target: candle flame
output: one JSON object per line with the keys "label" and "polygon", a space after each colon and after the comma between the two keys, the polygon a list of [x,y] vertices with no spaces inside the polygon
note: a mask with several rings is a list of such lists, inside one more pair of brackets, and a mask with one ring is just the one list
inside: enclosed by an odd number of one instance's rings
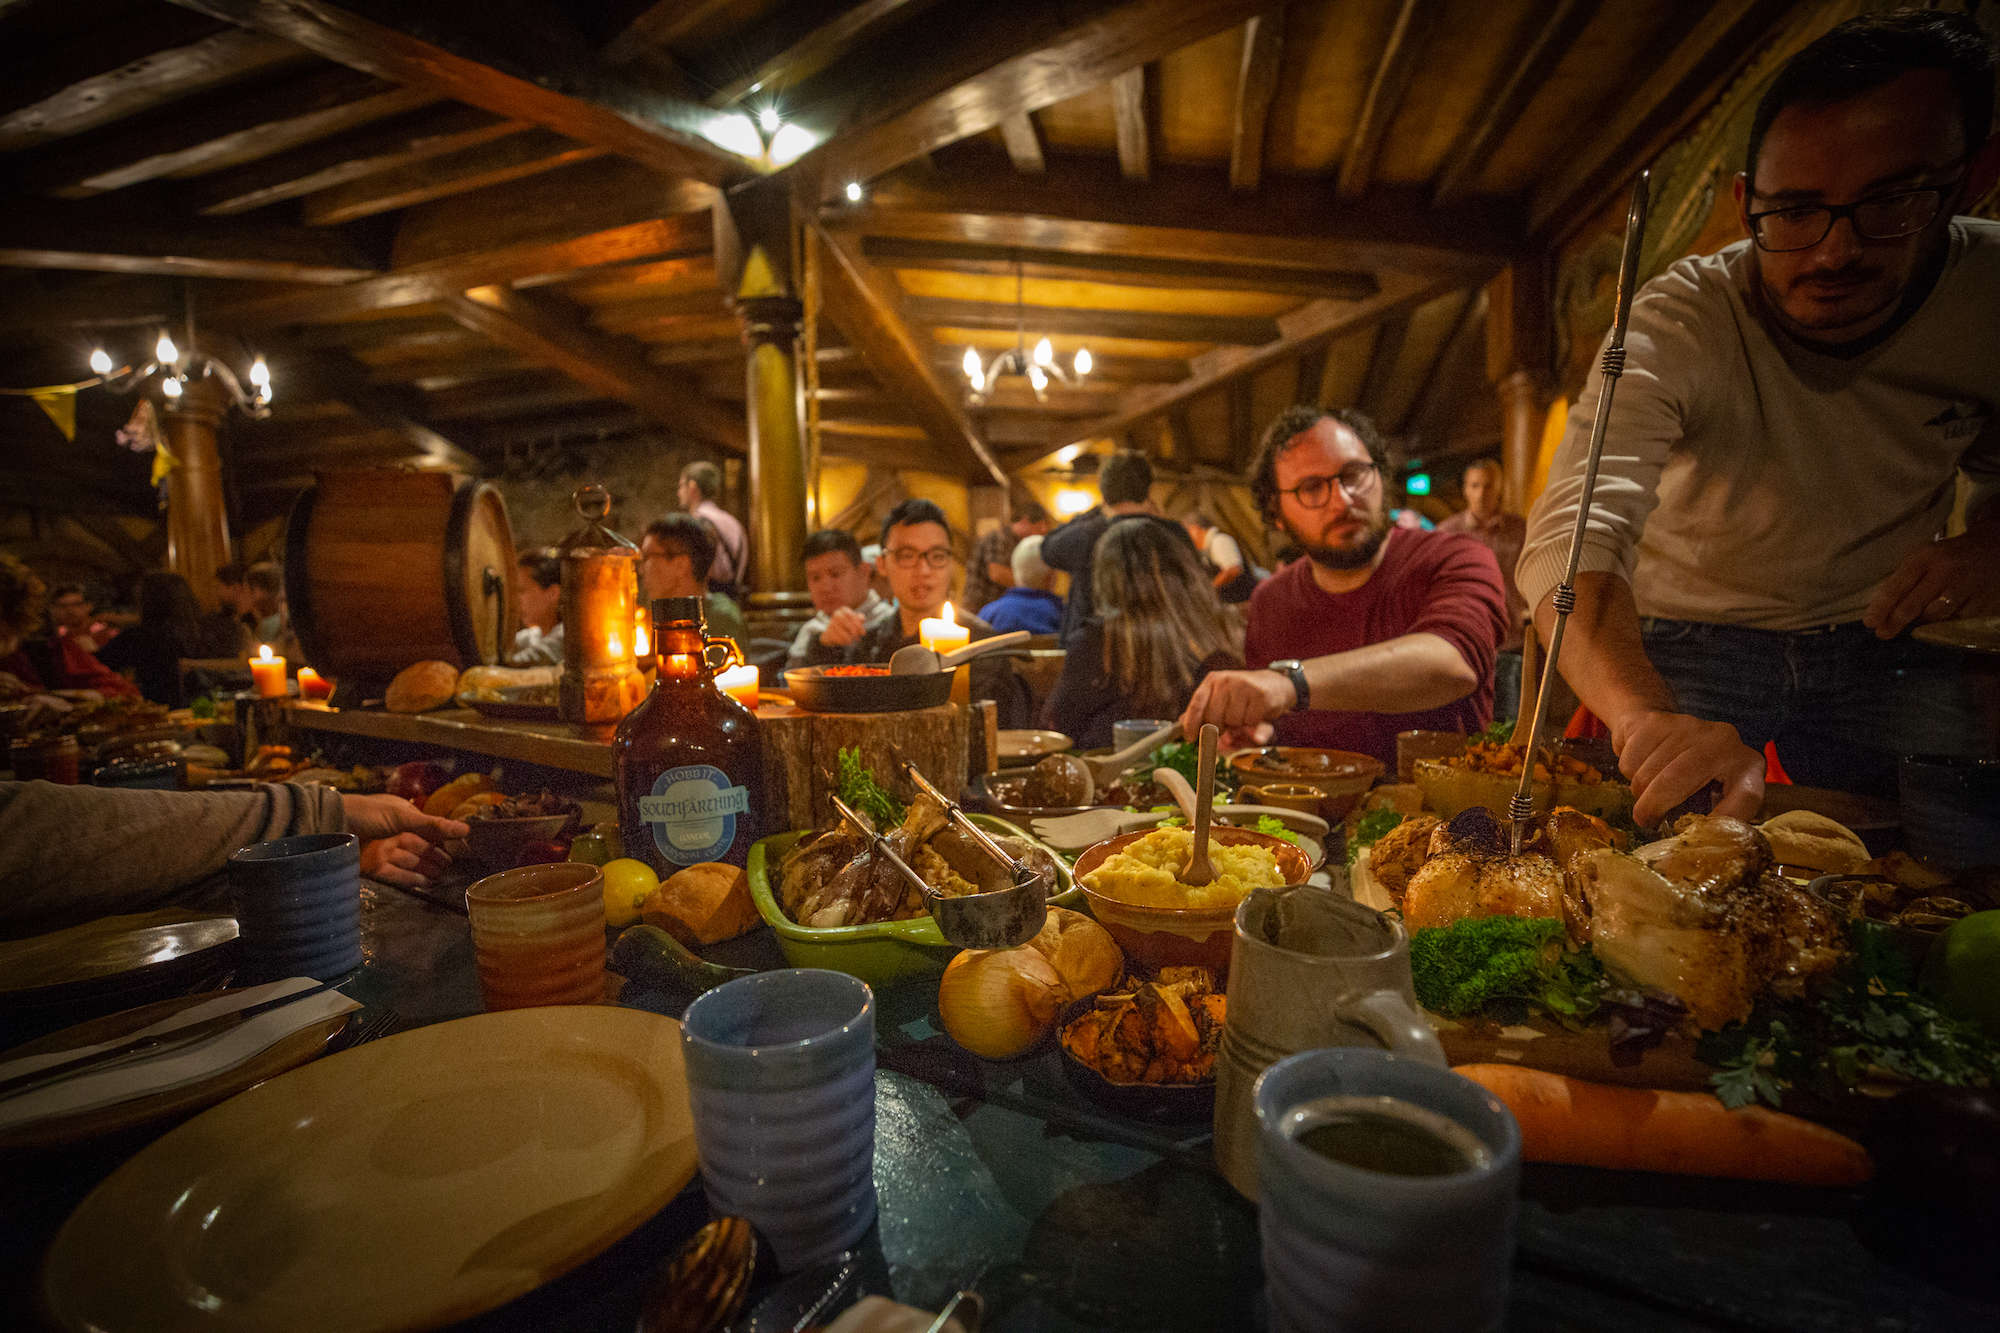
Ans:
{"label": "candle flame", "polygon": [[643,623],[635,626],[634,637],[634,648],[635,656],[642,657],[649,655],[650,651],[650,642],[646,627]]}
{"label": "candle flame", "polygon": [[267,662],[273,660],[274,656],[271,647],[267,644],[261,644],[259,651],[259,659]]}
{"label": "candle flame", "polygon": [[950,624],[955,626],[957,623],[952,606],[947,600],[943,606],[941,614],[941,619]]}
{"label": "candle flame", "polygon": [[624,642],[622,636],[614,629],[607,635],[607,654],[613,659],[624,655]]}

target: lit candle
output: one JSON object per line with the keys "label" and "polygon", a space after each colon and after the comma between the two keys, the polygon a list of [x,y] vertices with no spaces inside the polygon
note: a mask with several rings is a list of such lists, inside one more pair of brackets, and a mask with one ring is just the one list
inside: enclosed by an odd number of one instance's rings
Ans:
{"label": "lit candle", "polygon": [[633,637],[634,655],[643,669],[649,669],[653,664],[646,660],[652,655],[646,614],[642,612],[636,617]]}
{"label": "lit candle", "polygon": [[309,666],[301,666],[297,672],[300,696],[304,699],[324,699],[329,698],[334,688],[334,683],[321,675]]}
{"label": "lit candle", "polygon": [[623,636],[614,628],[607,635],[606,645],[607,663],[613,663],[625,656],[625,648]]}
{"label": "lit candle", "polygon": [[255,691],[260,697],[281,697],[287,695],[286,662],[285,657],[273,655],[269,644],[260,645],[259,656],[249,660]]}
{"label": "lit candle", "polygon": [[728,668],[716,674],[715,681],[719,688],[746,707],[756,710],[759,700],[759,673],[754,665],[745,664]]}
{"label": "lit candle", "polygon": [[943,606],[941,617],[921,619],[920,624],[920,641],[922,645],[935,651],[942,655],[966,647],[970,640],[970,629],[957,624],[951,604],[947,601]]}

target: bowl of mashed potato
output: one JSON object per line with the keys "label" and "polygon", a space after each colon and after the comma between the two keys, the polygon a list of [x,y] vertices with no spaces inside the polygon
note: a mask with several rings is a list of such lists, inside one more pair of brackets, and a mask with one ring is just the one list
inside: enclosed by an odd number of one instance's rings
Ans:
{"label": "bowl of mashed potato", "polygon": [[1227,967],[1231,950],[1234,913],[1239,902],[1255,888],[1303,884],[1311,873],[1311,860],[1301,848],[1285,840],[1244,828],[1216,825],[1210,829],[1210,861],[1216,877],[1208,886],[1189,886],[1177,878],[1192,845],[1192,832],[1184,827],[1162,828],[1127,833],[1092,846],[1075,861],[1074,876],[1092,912],[1130,958],[1153,967],[1191,965],[1212,968],[1219,976]]}

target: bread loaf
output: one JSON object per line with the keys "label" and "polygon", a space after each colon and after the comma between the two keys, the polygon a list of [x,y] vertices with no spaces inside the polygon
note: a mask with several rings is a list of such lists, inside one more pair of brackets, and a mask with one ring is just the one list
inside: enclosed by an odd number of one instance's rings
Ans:
{"label": "bread loaf", "polygon": [[1867,846],[1857,834],[1829,817],[1805,810],[1793,810],[1768,819],[1759,827],[1771,844],[1775,860],[1780,864],[1839,874],[1854,873],[1869,857]]}
{"label": "bread loaf", "polygon": [[736,937],[761,924],[743,868],[720,863],[698,863],[669,876],[640,907],[643,922],[660,927],[689,946],[715,943]]}
{"label": "bread loaf", "polygon": [[455,697],[459,671],[454,664],[441,660],[431,660],[410,665],[397,674],[385,691],[385,707],[393,713],[418,713],[441,707]]}

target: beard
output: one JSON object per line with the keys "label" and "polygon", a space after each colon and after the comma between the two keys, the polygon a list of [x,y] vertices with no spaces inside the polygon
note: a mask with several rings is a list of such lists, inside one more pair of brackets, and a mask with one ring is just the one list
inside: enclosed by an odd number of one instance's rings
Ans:
{"label": "beard", "polygon": [[1375,558],[1387,536],[1390,525],[1385,507],[1364,516],[1365,527],[1344,545],[1328,546],[1317,540],[1321,534],[1303,535],[1281,518],[1280,525],[1300,548],[1312,563],[1326,569],[1348,571],[1367,567]]}

